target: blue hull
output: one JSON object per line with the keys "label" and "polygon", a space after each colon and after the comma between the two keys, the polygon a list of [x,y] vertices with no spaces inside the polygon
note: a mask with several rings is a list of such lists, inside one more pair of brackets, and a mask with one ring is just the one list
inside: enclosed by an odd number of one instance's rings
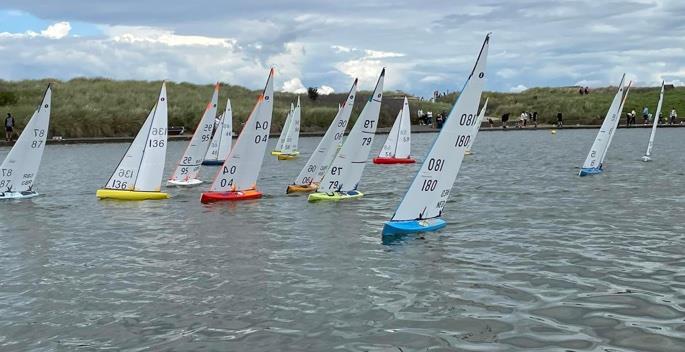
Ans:
{"label": "blue hull", "polygon": [[579,176],[583,177],[584,176],[592,175],[601,173],[604,171],[600,168],[582,168],[579,173]]}
{"label": "blue hull", "polygon": [[433,219],[421,220],[399,221],[386,221],[383,230],[383,236],[387,236],[417,233],[435,231],[443,228],[447,225],[444,220],[437,218],[431,218]]}
{"label": "blue hull", "polygon": [[223,165],[224,161],[222,160],[204,160],[202,163],[202,165]]}

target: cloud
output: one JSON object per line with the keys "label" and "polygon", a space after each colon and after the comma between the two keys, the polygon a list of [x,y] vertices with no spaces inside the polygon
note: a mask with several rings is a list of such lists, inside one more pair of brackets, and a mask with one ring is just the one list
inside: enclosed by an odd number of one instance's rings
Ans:
{"label": "cloud", "polygon": [[405,56],[405,54],[393,52],[387,52],[375,50],[370,50],[368,49],[364,51],[366,55],[365,58],[368,59],[373,59],[392,58],[401,57]]}
{"label": "cloud", "polygon": [[334,93],[335,91],[333,88],[325,85],[321,85],[317,90],[320,95],[329,95]]}
{"label": "cloud", "polygon": [[528,89],[527,87],[521,84],[519,84],[515,86],[510,88],[509,90],[510,92],[514,92],[516,93],[524,91]]}
{"label": "cloud", "polygon": [[294,78],[284,82],[282,87],[281,90],[282,92],[286,92],[298,94],[303,94],[307,92],[307,88],[305,88],[303,84],[299,78]]}
{"label": "cloud", "polygon": [[47,38],[56,39],[60,39],[66,37],[69,33],[71,29],[71,26],[69,22],[59,22],[52,25],[48,26],[45,30],[41,31],[41,35]]}

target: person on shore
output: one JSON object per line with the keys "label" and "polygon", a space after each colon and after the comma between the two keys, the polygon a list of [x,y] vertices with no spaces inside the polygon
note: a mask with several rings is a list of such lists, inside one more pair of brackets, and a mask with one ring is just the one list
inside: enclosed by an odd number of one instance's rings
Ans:
{"label": "person on shore", "polygon": [[6,139],[7,143],[12,141],[13,130],[15,123],[14,117],[10,114],[12,113],[7,113],[7,117],[5,119],[5,125]]}
{"label": "person on shore", "polygon": [[521,113],[519,120],[519,128],[522,128],[526,126],[526,122],[527,118],[526,112],[525,111]]}
{"label": "person on shore", "polygon": [[676,123],[677,115],[677,113],[675,107],[673,107],[670,113],[670,116],[669,125],[672,125]]}
{"label": "person on shore", "polygon": [[589,87],[586,86],[584,89],[584,94],[587,95],[589,94]]}
{"label": "person on shore", "polygon": [[631,112],[631,120],[630,124],[633,125],[637,124],[636,123],[636,111],[633,109]]}
{"label": "person on shore", "polygon": [[557,126],[558,128],[562,128],[563,126],[563,117],[561,112],[558,112],[557,117]]}
{"label": "person on shore", "polygon": [[535,129],[536,127],[537,129],[537,119],[538,115],[537,111],[534,111],[531,115],[531,121],[533,124]]}
{"label": "person on shore", "polygon": [[494,127],[494,120],[493,122],[492,118],[488,118],[489,127],[492,128]]}
{"label": "person on shore", "polygon": [[579,90],[579,94],[582,96],[584,93],[584,91],[582,87],[580,87]]}
{"label": "person on shore", "polygon": [[502,128],[505,129],[507,128],[507,121],[509,120],[510,114],[508,113],[504,113],[501,118],[502,124]]}
{"label": "person on shore", "polygon": [[626,127],[630,127],[631,121],[631,114],[630,112],[626,112]]}
{"label": "person on shore", "polygon": [[649,110],[647,106],[644,106],[643,111],[642,109],[643,121],[643,125],[644,125],[648,124],[649,120]]}

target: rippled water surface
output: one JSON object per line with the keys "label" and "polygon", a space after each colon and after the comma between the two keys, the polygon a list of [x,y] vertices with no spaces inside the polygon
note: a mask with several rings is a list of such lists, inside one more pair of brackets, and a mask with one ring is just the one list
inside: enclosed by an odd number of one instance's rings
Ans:
{"label": "rippled water surface", "polygon": [[[94,190],[104,184],[128,145],[122,144],[48,146],[36,187],[43,196],[26,201],[0,203],[0,350],[146,350],[323,351],[327,350],[376,351],[685,351],[685,176],[685,129],[659,129],[653,163],[639,161],[647,142],[649,130],[618,130],[603,175],[584,178],[575,176],[597,131],[539,131],[482,133],[464,163],[444,215],[449,227],[440,232],[383,244],[380,234],[383,222],[390,217],[419,166],[367,166],[360,188],[367,195],[361,200],[337,204],[308,204],[304,196],[285,196],[285,188],[305,162],[319,138],[303,138],[300,159],[280,162],[267,155],[259,184],[266,198],[242,203],[202,205],[198,199],[205,185],[192,189],[170,189],[172,200],[139,202],[97,201]],[[413,149],[421,160],[435,134],[415,134]],[[166,176],[186,144],[172,141],[169,148]],[[203,168],[202,178],[210,180],[217,168]],[[372,153],[379,151],[385,136],[378,137]]]}

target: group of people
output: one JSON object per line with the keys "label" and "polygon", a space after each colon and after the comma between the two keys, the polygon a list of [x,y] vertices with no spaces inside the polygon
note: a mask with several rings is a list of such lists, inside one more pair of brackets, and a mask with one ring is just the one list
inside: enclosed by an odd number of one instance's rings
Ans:
{"label": "group of people", "polygon": [[588,87],[587,86],[585,87],[580,87],[579,90],[579,94],[582,95],[589,95],[589,91],[590,92]]}
{"label": "group of people", "polygon": [[533,127],[537,127],[538,113],[536,112],[527,112],[525,111],[521,113],[517,127],[522,128],[527,126],[529,122],[535,126]]}
{"label": "group of people", "polygon": [[7,113],[7,115],[5,119],[5,139],[7,142],[11,142],[14,130],[15,121],[13,115],[12,117],[11,113]]}
{"label": "group of people", "polygon": [[433,121],[433,115],[431,111],[425,112],[421,109],[420,108],[417,112],[419,123],[419,125],[432,125]]}
{"label": "group of people", "polygon": [[[643,119],[643,125],[646,125],[653,121],[653,117],[647,106],[644,106],[642,111]],[[626,113],[626,126],[628,127],[636,124],[636,110],[631,111]],[[671,125],[677,124],[677,110],[673,106],[670,112],[668,120],[664,120],[664,123]],[[661,112],[658,117],[654,117],[659,119],[663,118]]]}

